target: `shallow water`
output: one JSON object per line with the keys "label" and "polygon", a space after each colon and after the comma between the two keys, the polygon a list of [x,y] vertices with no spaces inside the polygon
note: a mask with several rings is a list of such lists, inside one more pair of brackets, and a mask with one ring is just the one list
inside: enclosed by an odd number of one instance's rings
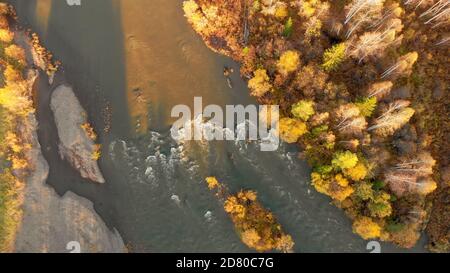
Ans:
{"label": "shallow water", "polygon": [[[109,0],[83,1],[81,6],[68,6],[64,0],[16,0],[11,2],[16,6],[21,23],[39,33],[45,46],[63,63],[64,68],[57,76],[52,87],[43,81],[39,82],[37,115],[40,122],[39,139],[51,168],[48,182],[61,194],[70,190],[93,201],[98,212],[109,226],[117,228],[124,239],[135,251],[158,252],[243,252],[251,251],[240,242],[229,219],[214,196],[205,186],[204,177],[215,175],[233,191],[245,188],[256,190],[262,203],[274,212],[287,233],[291,234],[296,244],[295,252],[367,252],[366,243],[351,232],[351,224],[341,211],[329,204],[329,199],[315,192],[309,185],[309,169],[305,162],[298,159],[296,147],[284,145],[276,152],[260,152],[257,143],[212,142],[208,143],[176,143],[170,138],[169,129],[171,124],[170,109],[177,104],[193,105],[193,96],[202,96],[204,104],[255,104],[254,100],[249,97],[245,82],[239,78],[237,65],[227,58],[211,52],[185,22],[179,0]],[[48,104],[48,99],[52,89],[64,81],[73,86],[100,138],[103,156],[99,164],[107,181],[106,185],[97,185],[82,179],[67,163],[60,160],[56,148],[58,138]],[[234,88],[230,90],[222,73],[224,66],[234,67],[235,72],[232,77]],[[401,251],[388,244],[382,244],[382,252]],[[423,251],[424,240],[412,251]]]}

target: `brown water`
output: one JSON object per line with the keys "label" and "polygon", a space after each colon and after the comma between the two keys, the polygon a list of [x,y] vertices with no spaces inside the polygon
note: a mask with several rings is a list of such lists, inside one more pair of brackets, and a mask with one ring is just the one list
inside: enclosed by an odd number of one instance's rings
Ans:
{"label": "brown water", "polygon": [[[172,121],[169,114],[172,107],[178,104],[193,105],[193,96],[202,96],[204,104],[254,104],[244,83],[235,72],[232,78],[234,88],[230,89],[222,74],[224,66],[229,66],[238,71],[237,65],[227,58],[211,52],[187,24],[182,12],[180,0],[108,0],[82,1],[82,6],[69,6],[62,0],[16,0],[11,2],[16,6],[21,23],[40,33],[44,44],[65,65],[52,87],[43,81],[39,83],[38,118],[40,122],[39,139],[44,149],[44,155],[50,165],[49,183],[61,194],[70,190],[93,201],[96,209],[108,225],[116,227],[126,241],[135,251],[158,252],[242,252],[251,251],[240,242],[229,219],[215,198],[208,190],[203,181],[206,176],[216,175],[232,190],[248,188],[257,190],[262,203],[274,212],[286,231],[294,237],[297,252],[366,252],[366,242],[351,233],[351,224],[341,211],[329,204],[327,198],[315,192],[309,185],[309,169],[305,162],[298,160],[296,147],[283,145],[278,152],[260,152],[257,144],[218,142],[184,145],[173,142],[168,132]],[[63,81],[73,85],[94,126],[99,133],[104,155],[99,163],[107,181],[106,185],[96,185],[80,178],[68,164],[60,160],[56,150],[57,136],[48,103],[52,88]],[[390,245],[382,244],[382,252],[400,251]],[[423,251],[423,242],[413,251]]]}

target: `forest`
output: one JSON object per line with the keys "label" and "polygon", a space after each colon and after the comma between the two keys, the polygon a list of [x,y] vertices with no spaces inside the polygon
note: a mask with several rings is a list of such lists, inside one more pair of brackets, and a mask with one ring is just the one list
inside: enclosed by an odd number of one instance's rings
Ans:
{"label": "forest", "polygon": [[[450,252],[450,195],[449,108],[448,83],[450,4],[448,0],[302,0],[187,0],[183,5],[185,15],[193,28],[213,51],[231,57],[241,64],[241,76],[246,79],[251,93],[262,104],[279,105],[281,117],[277,126],[280,136],[285,142],[299,145],[302,157],[310,163],[312,169],[311,184],[317,191],[330,197],[334,205],[344,210],[353,223],[353,232],[367,240],[374,239],[391,242],[401,247],[412,248],[425,229],[429,239],[429,249],[438,252]],[[239,195],[252,199],[253,193],[242,192],[227,201],[224,207],[236,224],[241,216],[236,210],[241,209]],[[264,251],[268,249],[254,246],[256,250]],[[242,239],[252,246],[251,239]],[[242,230],[242,224],[237,224],[237,230]]]}

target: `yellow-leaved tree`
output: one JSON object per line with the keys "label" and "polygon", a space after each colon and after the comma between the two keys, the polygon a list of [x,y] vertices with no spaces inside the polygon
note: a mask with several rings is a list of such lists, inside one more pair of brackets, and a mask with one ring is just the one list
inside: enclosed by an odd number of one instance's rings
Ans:
{"label": "yellow-leaved tree", "polygon": [[323,56],[323,62],[322,66],[325,71],[329,72],[337,69],[340,64],[342,63],[345,58],[346,47],[345,43],[340,43],[326,50]]}
{"label": "yellow-leaved tree", "polygon": [[286,75],[297,70],[297,69],[300,64],[300,56],[298,52],[293,50],[289,50],[289,51],[284,52],[277,63],[277,67],[279,72],[284,75]]}
{"label": "yellow-leaved tree", "polygon": [[339,170],[344,170],[352,168],[356,166],[358,162],[358,158],[357,155],[349,151],[346,151],[342,152],[336,152],[333,157],[332,162],[333,167],[334,167]]}
{"label": "yellow-leaved tree", "polygon": [[356,219],[353,224],[353,232],[359,235],[364,239],[366,240],[371,239],[375,239],[379,237],[380,237],[382,229],[381,226],[368,217],[363,216]]}
{"label": "yellow-leaved tree", "polygon": [[297,142],[299,138],[307,132],[307,127],[305,123],[301,121],[296,119],[286,118],[282,118],[279,122],[277,127],[280,138],[284,141],[288,143],[293,143]]}
{"label": "yellow-leaved tree", "polygon": [[248,85],[252,92],[251,94],[254,96],[259,97],[263,96],[264,94],[272,89],[272,85],[270,83],[270,79],[265,69],[258,69],[254,72],[254,76],[253,78],[249,80]]}
{"label": "yellow-leaved tree", "polygon": [[367,175],[368,171],[366,167],[363,163],[360,162],[355,166],[351,168],[344,169],[344,174],[348,177],[355,181],[359,181],[364,179]]}
{"label": "yellow-leaved tree", "polygon": [[292,106],[291,111],[294,117],[298,118],[304,121],[308,121],[308,120],[311,116],[315,114],[314,106],[314,102],[312,101],[302,100]]}

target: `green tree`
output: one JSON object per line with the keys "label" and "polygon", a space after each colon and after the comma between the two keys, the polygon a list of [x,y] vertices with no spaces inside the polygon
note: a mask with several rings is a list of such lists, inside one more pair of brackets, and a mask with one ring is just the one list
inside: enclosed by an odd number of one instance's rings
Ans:
{"label": "green tree", "polygon": [[283,35],[284,37],[288,38],[292,35],[293,29],[293,22],[292,17],[289,17],[284,26]]}
{"label": "green tree", "polygon": [[366,98],[359,101],[354,104],[360,109],[360,111],[361,115],[365,117],[371,117],[377,105],[377,99],[376,97],[372,97],[370,98]]}

